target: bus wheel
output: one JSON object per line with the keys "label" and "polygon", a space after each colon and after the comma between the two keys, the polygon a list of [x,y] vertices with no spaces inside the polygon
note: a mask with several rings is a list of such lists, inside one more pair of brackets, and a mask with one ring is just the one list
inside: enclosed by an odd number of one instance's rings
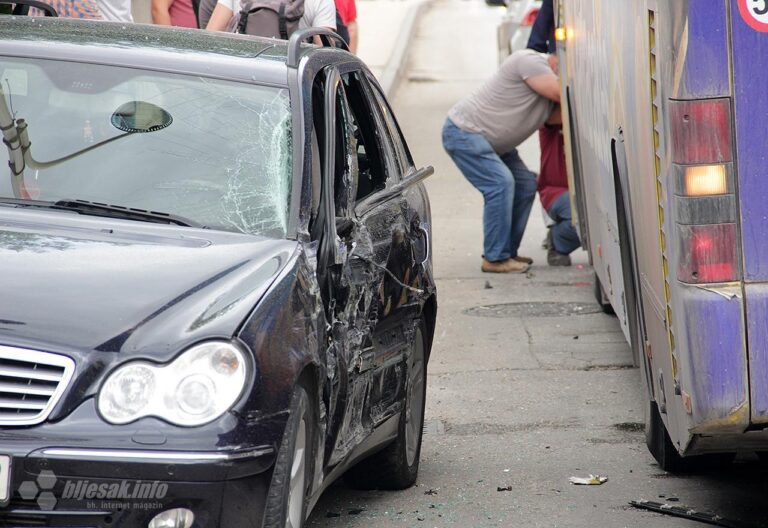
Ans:
{"label": "bus wheel", "polygon": [[649,450],[663,471],[674,473],[682,471],[684,467],[683,458],[679,454],[671,441],[667,432],[666,427],[660,415],[657,403],[652,400],[648,402],[649,406],[646,412],[645,429],[646,444]]}
{"label": "bus wheel", "polygon": [[649,450],[656,460],[662,470],[671,473],[687,473],[704,472],[718,469],[733,462],[736,453],[722,453],[682,457],[675,447],[670,438],[658,409],[657,402],[650,400],[647,412],[645,427],[646,444]]}
{"label": "bus wheel", "polygon": [[606,294],[598,275],[595,271],[593,274],[594,292],[595,298],[598,304],[601,308],[603,312],[609,315],[615,315],[615,312]]}

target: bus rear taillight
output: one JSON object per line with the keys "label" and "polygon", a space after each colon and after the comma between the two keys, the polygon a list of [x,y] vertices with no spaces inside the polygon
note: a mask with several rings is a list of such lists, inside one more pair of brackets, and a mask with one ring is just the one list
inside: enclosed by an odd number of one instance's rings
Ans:
{"label": "bus rear taillight", "polygon": [[728,175],[726,165],[704,165],[702,166],[690,166],[684,168],[684,194],[687,196],[707,196],[727,194],[728,190]]}
{"label": "bus rear taillight", "polygon": [[717,225],[677,226],[681,244],[681,258],[678,273],[678,280],[688,283],[712,283],[733,281],[738,277],[737,232],[735,224],[721,224]]}
{"label": "bus rear taillight", "polygon": [[731,103],[728,98],[692,101],[670,101],[670,128],[672,144],[672,169],[675,186],[674,207],[679,255],[677,279],[686,283],[714,283],[736,281],[741,277],[733,160]]}
{"label": "bus rear taillight", "polygon": [[732,161],[731,137],[731,119],[730,100],[726,98],[691,101],[670,101],[670,112],[673,158],[673,162],[679,164],[705,164],[727,162]]}

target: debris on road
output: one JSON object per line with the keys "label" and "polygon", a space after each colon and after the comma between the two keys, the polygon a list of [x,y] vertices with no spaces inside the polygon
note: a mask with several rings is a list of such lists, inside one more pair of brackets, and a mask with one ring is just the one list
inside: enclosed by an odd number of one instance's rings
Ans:
{"label": "debris on road", "polygon": [[424,492],[425,495],[437,495],[438,493],[439,488],[435,489],[431,489],[431,488]]}
{"label": "debris on road", "polygon": [[497,487],[497,492],[513,491],[512,490],[512,486],[506,486],[502,487]]}
{"label": "debris on road", "polygon": [[697,521],[705,524],[727,528],[751,528],[750,526],[734,521],[723,518],[715,514],[700,512],[686,507],[676,506],[665,503],[659,503],[642,499],[635,501],[630,501],[629,504],[633,507],[671,516],[687,519],[693,521]]}
{"label": "debris on road", "polygon": [[570,482],[575,485],[601,485],[606,482],[609,478],[603,476],[595,475],[590,474],[589,477],[577,477],[573,476],[569,478]]}

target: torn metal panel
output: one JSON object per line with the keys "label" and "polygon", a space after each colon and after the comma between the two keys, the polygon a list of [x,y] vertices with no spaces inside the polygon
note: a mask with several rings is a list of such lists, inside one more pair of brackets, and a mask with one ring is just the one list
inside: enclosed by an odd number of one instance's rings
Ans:
{"label": "torn metal panel", "polygon": [[334,358],[334,366],[337,377],[329,377],[330,386],[339,386],[339,391],[330,391],[329,406],[330,416],[337,421],[329,431],[333,433],[333,446],[329,456],[330,466],[341,460],[377,425],[401,411],[401,401],[406,389],[407,372],[406,361],[414,339],[414,320],[426,296],[425,290],[418,287],[425,281],[415,256],[411,232],[415,219],[409,218],[407,205],[404,201],[394,200],[376,208],[362,219],[354,221],[349,232],[342,240],[346,257],[341,265],[333,305],[333,341],[328,351]]}

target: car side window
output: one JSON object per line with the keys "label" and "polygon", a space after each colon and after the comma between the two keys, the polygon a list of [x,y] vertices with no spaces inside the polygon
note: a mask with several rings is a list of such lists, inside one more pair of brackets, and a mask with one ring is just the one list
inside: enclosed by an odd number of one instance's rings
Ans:
{"label": "car side window", "polygon": [[388,133],[401,174],[407,175],[414,166],[412,158],[403,137],[400,129],[388,103],[380,90],[373,83],[368,82],[369,91],[373,93],[373,97],[386,125]]}
{"label": "car side window", "polygon": [[310,168],[311,188],[311,234],[312,240],[318,240],[322,232],[322,222],[320,218],[321,210],[322,178],[322,169],[325,156],[324,118],[324,77],[320,75],[314,80],[312,91],[312,114],[313,118],[310,150],[312,159]]}
{"label": "car side window", "polygon": [[334,197],[336,217],[346,217],[354,207],[361,178],[365,176],[360,169],[359,162],[361,147],[364,151],[365,145],[361,145],[358,121],[350,110],[343,86],[339,86],[336,99],[336,107],[335,112],[336,118],[334,168]]}
{"label": "car side window", "polygon": [[[386,183],[395,169],[389,165],[387,147],[379,131],[379,126],[370,101],[366,94],[359,72],[350,72],[341,76],[349,112],[347,119],[353,123],[351,128],[354,132],[357,165],[359,174],[357,184],[356,201],[360,201],[373,193],[386,187]],[[337,118],[337,127],[341,125],[341,121]]]}

